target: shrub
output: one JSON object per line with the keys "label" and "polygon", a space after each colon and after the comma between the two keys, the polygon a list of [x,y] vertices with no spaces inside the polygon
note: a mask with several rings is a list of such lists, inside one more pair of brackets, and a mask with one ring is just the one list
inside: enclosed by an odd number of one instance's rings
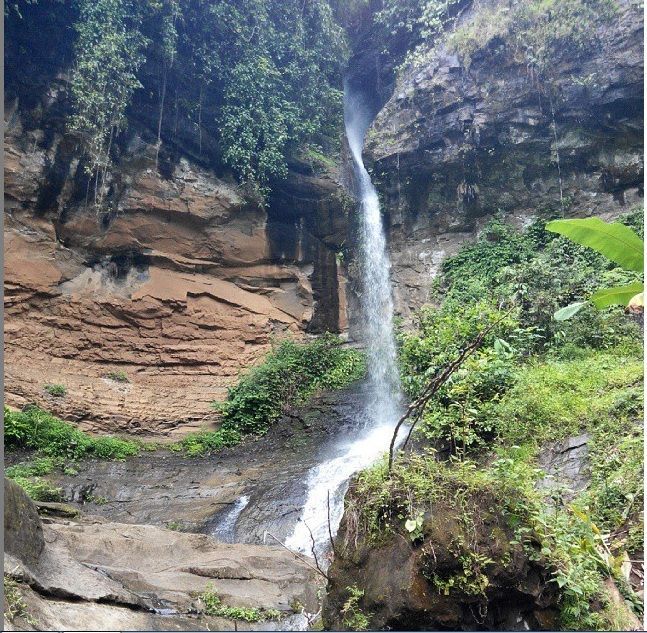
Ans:
{"label": "shrub", "polygon": [[194,433],[187,434],[178,444],[179,448],[183,449],[190,456],[196,456],[239,444],[241,440],[241,436],[235,429],[220,429],[215,431],[201,431]]}
{"label": "shrub", "polygon": [[56,397],[61,397],[65,396],[67,392],[65,386],[58,384],[46,384],[44,387],[45,391],[50,395]]}
{"label": "shrub", "polygon": [[270,609],[261,609],[249,607],[233,607],[224,605],[219,596],[215,593],[211,584],[208,584],[206,590],[198,596],[199,599],[203,606],[202,610],[206,615],[244,621],[252,623],[257,622],[263,622],[269,620],[280,620],[281,614],[278,610]]}
{"label": "shrub", "polygon": [[341,340],[336,336],[325,334],[308,343],[298,343],[285,339],[271,351],[261,365],[251,370],[241,378],[237,385],[229,389],[227,400],[215,406],[223,413],[222,431],[234,431],[243,435],[261,435],[267,432],[271,424],[290,407],[302,404],[317,391],[339,389],[362,377],[366,371],[364,357],[359,351],[342,347]]}
{"label": "shrub", "polygon": [[62,490],[43,479],[39,477],[12,476],[6,475],[23,489],[29,497],[35,501],[52,502],[57,502],[62,500]]}
{"label": "shrub", "polygon": [[107,378],[116,382],[122,383],[126,383],[130,382],[128,376],[124,370],[120,370],[118,371],[113,371],[106,374],[106,378]]}
{"label": "shrub", "polygon": [[[525,232],[521,232],[495,218],[483,230],[478,240],[444,262],[440,279],[436,282],[442,302],[454,301],[455,308],[481,300],[488,299],[500,305],[517,306],[519,325],[523,328],[534,328],[534,350],[561,344],[565,339],[578,346],[611,347],[630,335],[636,337],[637,327],[618,307],[599,311],[588,306],[581,311],[577,319],[563,322],[554,321],[553,315],[560,307],[585,298],[601,286],[628,283],[635,280],[635,275],[624,271],[599,254],[544,230],[545,220],[537,220]],[[643,211],[635,211],[621,219],[631,226],[639,223]]]}

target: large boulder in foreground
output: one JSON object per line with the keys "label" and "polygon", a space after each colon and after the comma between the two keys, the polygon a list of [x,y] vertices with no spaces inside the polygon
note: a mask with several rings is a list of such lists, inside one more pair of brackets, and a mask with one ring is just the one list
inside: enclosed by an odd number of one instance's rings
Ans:
{"label": "large boulder in foreground", "polygon": [[[220,543],[205,535],[178,532],[151,526],[111,523],[97,518],[45,523],[40,519],[32,502],[16,484],[5,479],[5,569],[22,605],[10,625],[15,630],[237,630],[293,627],[295,619],[306,617],[294,612],[316,613],[318,576],[312,567],[283,548],[269,546]],[[244,622],[202,614],[198,596],[207,590],[214,592],[227,607],[245,607],[260,611],[277,610],[281,615],[279,622]]]}
{"label": "large boulder in foreground", "polygon": [[371,535],[367,532],[354,504],[352,489],[336,543],[337,555],[329,571],[328,595],[322,611],[326,628],[346,630],[357,627],[357,618],[365,618],[369,629],[400,630],[547,630],[554,625],[557,613],[555,588],[540,560],[530,560],[491,498],[444,500],[435,501],[433,511],[422,516],[418,536],[414,541],[404,530]]}

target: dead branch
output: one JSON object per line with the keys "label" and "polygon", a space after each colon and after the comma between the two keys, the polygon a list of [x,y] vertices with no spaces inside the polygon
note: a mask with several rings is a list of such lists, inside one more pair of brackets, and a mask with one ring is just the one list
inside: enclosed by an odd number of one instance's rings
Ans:
{"label": "dead branch", "polygon": [[328,576],[323,570],[320,565],[316,552],[316,542],[314,538],[313,534],[311,530],[304,520],[304,524],[309,533],[311,541],[311,550],[313,558],[314,558],[315,564],[320,574],[321,574],[328,580]]}
{"label": "dead branch", "polygon": [[328,576],[317,567],[313,565],[303,557],[286,546],[276,537],[266,529],[264,535],[269,535],[273,539],[280,545],[289,552],[302,562],[325,577],[328,581]]}

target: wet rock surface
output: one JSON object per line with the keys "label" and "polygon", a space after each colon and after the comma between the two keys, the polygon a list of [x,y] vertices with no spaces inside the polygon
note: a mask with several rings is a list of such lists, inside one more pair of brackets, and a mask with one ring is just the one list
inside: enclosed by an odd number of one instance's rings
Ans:
{"label": "wet rock surface", "polygon": [[[209,587],[227,605],[279,610],[283,615],[284,627],[295,626],[294,605],[301,605],[305,612],[314,613],[317,609],[318,576],[306,559],[298,559],[282,547],[220,543],[205,535],[181,533],[148,525],[135,525],[88,518],[71,521],[41,522],[31,502],[13,482],[5,480],[6,500],[5,527],[9,542],[5,555],[5,568],[17,582],[29,618],[18,618],[12,625],[15,630],[105,630],[198,630],[271,629],[280,627],[278,623],[243,624],[226,619],[200,615],[197,597]],[[29,543],[22,537],[29,532],[42,535]]]}
{"label": "wet rock surface", "polygon": [[[359,415],[366,397],[366,386],[361,382],[345,390],[317,395],[307,406],[294,410],[277,422],[266,436],[257,440],[249,439],[238,446],[203,457],[191,457],[166,450],[147,452],[122,462],[90,460],[79,463],[77,475],[51,475],[52,482],[61,487],[67,505],[84,513],[120,522],[170,526],[179,530],[224,536],[219,527],[244,496],[249,499],[235,520],[234,531],[224,538],[246,543],[283,542],[295,527],[307,494],[307,476],[310,469],[332,455],[355,436],[363,421]],[[29,455],[8,453],[8,465],[29,459]]]}

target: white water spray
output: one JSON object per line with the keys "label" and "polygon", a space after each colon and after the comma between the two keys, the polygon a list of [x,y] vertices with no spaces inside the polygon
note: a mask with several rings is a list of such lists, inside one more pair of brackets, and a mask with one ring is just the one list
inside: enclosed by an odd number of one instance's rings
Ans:
{"label": "white water spray", "polygon": [[360,207],[360,244],[362,332],[367,351],[368,375],[367,405],[365,413],[357,418],[365,420],[353,441],[340,446],[336,455],[311,470],[308,477],[308,494],[302,516],[293,533],[286,541],[286,547],[308,554],[312,553],[313,538],[317,555],[325,553],[329,548],[329,530],[335,535],[343,513],[343,501],[350,479],[355,473],[376,461],[388,448],[398,416],[399,386],[392,318],[393,306],[389,277],[390,268],[377,193],[364,166],[362,152],[365,133],[371,121],[370,112],[365,108],[358,95],[353,94],[346,85],[344,96],[344,114],[346,134],[354,163]]}

